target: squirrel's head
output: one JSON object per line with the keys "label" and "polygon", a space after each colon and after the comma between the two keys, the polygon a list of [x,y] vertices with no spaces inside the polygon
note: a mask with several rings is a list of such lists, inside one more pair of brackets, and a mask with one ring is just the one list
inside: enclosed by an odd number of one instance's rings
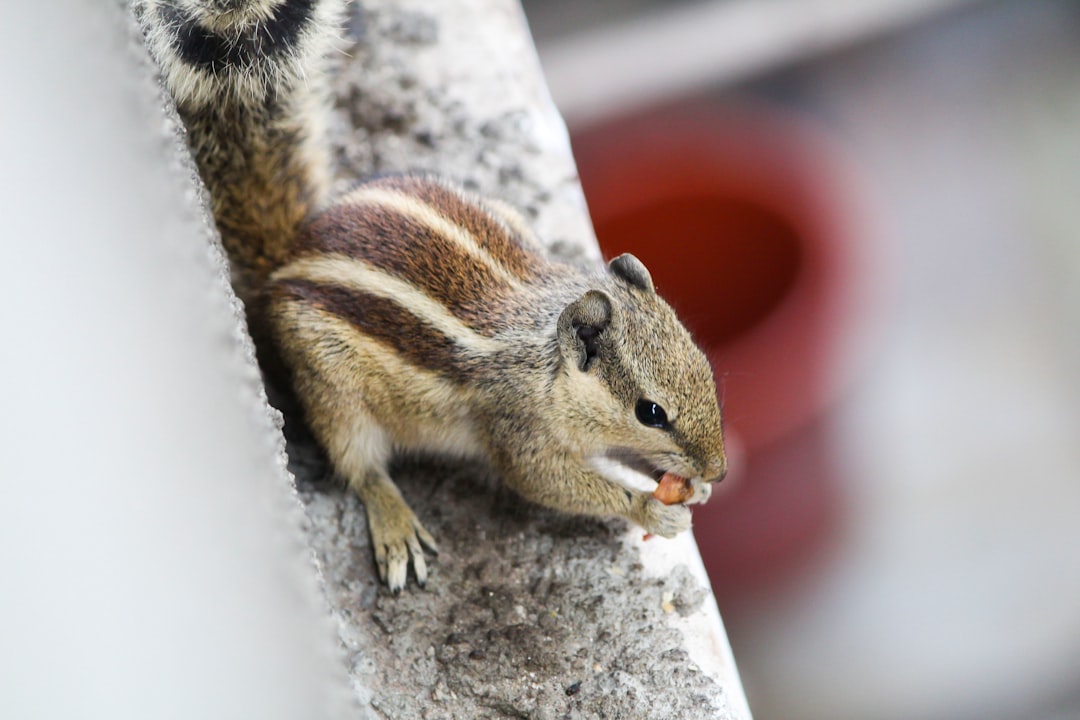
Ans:
{"label": "squirrel's head", "polygon": [[722,478],[726,468],[720,409],[712,370],[706,358],[668,304],[656,294],[649,271],[636,257],[626,254],[613,259],[599,288],[589,290],[563,310],[558,322],[558,341],[562,362],[558,392],[563,396],[560,403],[569,415],[565,426],[596,468],[619,483],[650,491],[665,471],[706,483]]}

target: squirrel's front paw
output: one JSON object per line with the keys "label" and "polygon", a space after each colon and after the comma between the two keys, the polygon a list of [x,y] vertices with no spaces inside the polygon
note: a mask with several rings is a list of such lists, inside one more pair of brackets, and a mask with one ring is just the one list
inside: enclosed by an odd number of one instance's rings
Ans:
{"label": "squirrel's front paw", "polygon": [[642,495],[636,508],[635,516],[631,518],[649,533],[669,539],[691,527],[691,512],[685,505],[679,504],[666,505],[650,495]]}
{"label": "squirrel's front paw", "polygon": [[711,483],[707,483],[698,478],[691,479],[692,493],[691,497],[686,500],[686,504],[699,504],[707,502],[711,496],[713,487]]}
{"label": "squirrel's front paw", "polygon": [[427,579],[427,569],[422,544],[437,553],[435,541],[419,522],[411,510],[405,507],[404,512],[387,517],[382,514],[375,518],[368,512],[369,529],[380,579],[387,584],[391,591],[398,592],[405,587],[409,560],[411,559],[418,584],[423,586]]}
{"label": "squirrel's front paw", "polygon": [[427,579],[427,569],[422,544],[434,552],[439,552],[434,539],[420,523],[412,511],[394,488],[392,493],[370,493],[364,498],[370,534],[379,576],[395,594],[405,587],[410,557],[419,586],[423,586]]}

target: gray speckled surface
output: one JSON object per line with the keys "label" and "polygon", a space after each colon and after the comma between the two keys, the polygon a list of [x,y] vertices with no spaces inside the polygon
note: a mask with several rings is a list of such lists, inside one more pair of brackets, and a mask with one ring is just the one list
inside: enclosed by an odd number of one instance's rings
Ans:
{"label": "gray speckled surface", "polygon": [[333,91],[338,104],[331,125],[339,168],[339,189],[358,177],[405,170],[428,170],[447,176],[481,193],[507,201],[524,213],[544,241],[565,255],[600,258],[586,211],[564,126],[548,95],[520,7],[511,0],[457,0],[452,3],[366,1],[351,7]]}
{"label": "gray speckled surface", "polygon": [[[327,591],[341,630],[349,668],[358,694],[384,717],[395,718],[637,718],[727,718],[727,700],[719,683],[691,661],[681,633],[668,622],[668,616],[690,616],[701,611],[707,592],[684,564],[657,578],[646,571],[638,552],[627,544],[625,524],[571,517],[522,502],[471,467],[415,460],[399,464],[394,473],[406,498],[441,544],[426,589],[411,586],[397,597],[387,592],[375,578],[362,507],[356,497],[330,481],[300,481],[300,493],[311,519],[309,538],[322,559]],[[294,448],[299,476],[322,476],[316,451]]]}

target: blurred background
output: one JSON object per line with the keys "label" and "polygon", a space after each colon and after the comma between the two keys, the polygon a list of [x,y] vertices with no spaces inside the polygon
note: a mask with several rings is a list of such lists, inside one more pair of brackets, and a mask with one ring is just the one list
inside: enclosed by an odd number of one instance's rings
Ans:
{"label": "blurred background", "polygon": [[721,382],[734,465],[719,497],[695,515],[695,528],[757,720],[938,718],[1007,720],[1080,718],[1080,217],[1080,3],[1071,0],[638,0],[526,0],[525,5],[553,94],[568,120],[591,213],[606,254],[635,251],[709,351]]}

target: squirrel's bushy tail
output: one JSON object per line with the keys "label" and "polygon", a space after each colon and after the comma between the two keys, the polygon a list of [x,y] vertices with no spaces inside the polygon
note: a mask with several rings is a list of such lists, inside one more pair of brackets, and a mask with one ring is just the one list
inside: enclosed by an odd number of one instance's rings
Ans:
{"label": "squirrel's bushy tail", "polygon": [[189,143],[211,198],[214,216],[232,266],[234,284],[241,298],[247,300],[260,288],[268,275],[284,261],[301,222],[325,202],[329,181],[329,157],[322,133],[327,104],[321,66],[337,37],[342,0],[136,0],[136,9],[148,41],[187,128]]}

